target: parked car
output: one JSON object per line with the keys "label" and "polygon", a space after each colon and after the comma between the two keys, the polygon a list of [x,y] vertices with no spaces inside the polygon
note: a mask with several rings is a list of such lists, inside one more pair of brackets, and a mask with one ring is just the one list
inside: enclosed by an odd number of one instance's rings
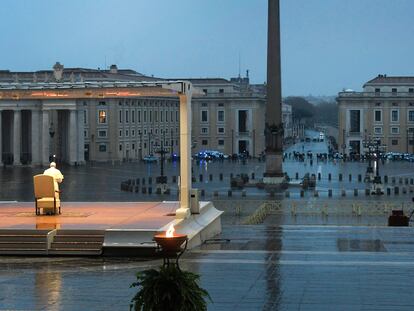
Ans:
{"label": "parked car", "polygon": [[157,162],[158,160],[158,158],[156,156],[152,155],[148,155],[146,156],[142,159],[146,162]]}

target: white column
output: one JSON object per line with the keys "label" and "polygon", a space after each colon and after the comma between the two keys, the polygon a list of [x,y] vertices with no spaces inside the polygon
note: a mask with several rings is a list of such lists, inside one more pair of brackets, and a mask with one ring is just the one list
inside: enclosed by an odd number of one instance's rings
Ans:
{"label": "white column", "polygon": [[[180,207],[176,211],[176,218],[179,219],[187,218],[190,214],[190,191],[192,186],[191,173],[191,89],[188,93],[179,95],[180,101]],[[185,84],[185,87],[192,85],[190,84]]]}
{"label": "white column", "polygon": [[19,110],[14,110],[13,125],[13,165],[19,165],[21,164],[20,160],[21,152],[21,111]]}
{"label": "white column", "polygon": [[43,110],[42,113],[42,131],[41,138],[42,136],[41,151],[41,159],[42,163],[45,167],[49,165],[50,148],[50,144],[49,123],[49,111],[47,110]]}
{"label": "white column", "polygon": [[84,155],[84,111],[85,110],[81,109],[77,111],[78,134],[78,138],[77,142],[78,148],[77,160],[79,164],[83,164],[85,162]]}
{"label": "white column", "polygon": [[0,165],[2,165],[2,112],[0,109]]}
{"label": "white column", "polygon": [[37,165],[41,163],[41,159],[40,150],[41,146],[40,135],[41,130],[39,126],[40,126],[40,122],[39,121],[40,115],[38,110],[32,110],[31,113],[31,147],[32,161],[32,165]]}
{"label": "white column", "polygon": [[74,165],[77,160],[77,133],[76,110],[70,110],[69,121],[69,163],[70,165]]}

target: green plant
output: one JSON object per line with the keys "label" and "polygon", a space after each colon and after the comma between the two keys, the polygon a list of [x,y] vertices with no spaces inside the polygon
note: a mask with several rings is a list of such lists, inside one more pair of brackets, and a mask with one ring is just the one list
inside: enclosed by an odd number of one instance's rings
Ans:
{"label": "green plant", "polygon": [[130,287],[139,287],[138,291],[131,301],[130,310],[141,311],[200,311],[207,310],[207,304],[205,298],[211,299],[207,291],[201,288],[198,284],[199,275],[191,272],[181,270],[174,265],[169,265],[165,266],[161,266],[159,270],[151,269],[138,272],[136,276],[137,282],[132,283]]}

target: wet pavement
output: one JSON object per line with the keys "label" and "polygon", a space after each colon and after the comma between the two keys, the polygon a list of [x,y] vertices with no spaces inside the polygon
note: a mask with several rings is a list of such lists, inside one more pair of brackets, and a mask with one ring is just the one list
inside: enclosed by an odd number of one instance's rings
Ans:
{"label": "wet pavement", "polygon": [[[393,228],[373,226],[299,225],[286,225],[274,223],[251,226],[233,225],[223,227],[222,241],[213,241],[187,253],[181,261],[182,268],[201,274],[201,285],[209,291],[213,301],[209,306],[210,310],[414,310],[414,305],[412,281],[414,277],[414,231],[410,228]],[[135,291],[128,286],[134,281],[134,275],[136,271],[159,265],[160,261],[145,261],[127,258],[44,258],[0,257],[0,310],[126,310]]]}

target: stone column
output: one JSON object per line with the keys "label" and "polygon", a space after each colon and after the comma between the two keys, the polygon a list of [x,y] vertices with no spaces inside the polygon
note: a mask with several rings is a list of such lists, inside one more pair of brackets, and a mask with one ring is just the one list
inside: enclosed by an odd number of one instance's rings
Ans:
{"label": "stone column", "polygon": [[76,110],[70,110],[69,121],[69,163],[70,165],[74,165],[77,160],[77,151],[78,153],[77,146],[77,129]]}
{"label": "stone column", "polygon": [[283,127],[281,118],[282,114],[281,104],[282,100],[281,91],[281,72],[280,49],[280,33],[279,10],[279,0],[268,0],[268,40],[267,63],[267,93],[265,134],[266,138],[266,165],[264,177],[264,183],[269,184],[280,184],[283,180],[282,160],[283,152]]}
{"label": "stone column", "polygon": [[39,119],[40,115],[39,110],[32,110],[31,113],[31,143],[32,165],[37,165],[41,163],[41,157],[40,150],[41,146],[40,133],[41,132]]}
{"label": "stone column", "polygon": [[47,110],[43,110],[42,113],[42,131],[41,135],[42,139],[41,146],[41,160],[43,165],[45,166],[49,166],[50,146],[49,122],[49,111]]}
{"label": "stone column", "polygon": [[2,148],[2,112],[0,109],[0,165],[2,165],[3,164],[2,159],[3,158],[2,155],[2,151],[3,153]]}
{"label": "stone column", "polygon": [[14,110],[13,116],[13,165],[19,165],[21,164],[20,160],[21,154],[21,110]]}
{"label": "stone column", "polygon": [[83,164],[85,162],[84,155],[84,113],[83,109],[79,109],[77,112],[77,121],[78,129],[77,138],[78,136],[77,145],[78,145],[77,149],[78,151],[77,156],[77,160],[79,164]]}
{"label": "stone column", "polygon": [[[180,103],[180,174],[180,207],[176,211],[176,219],[182,219],[187,218],[190,214],[190,191],[192,186],[191,173],[191,89],[188,89],[188,93],[181,94],[179,95]],[[184,88],[191,88],[191,84],[184,84]]]}

